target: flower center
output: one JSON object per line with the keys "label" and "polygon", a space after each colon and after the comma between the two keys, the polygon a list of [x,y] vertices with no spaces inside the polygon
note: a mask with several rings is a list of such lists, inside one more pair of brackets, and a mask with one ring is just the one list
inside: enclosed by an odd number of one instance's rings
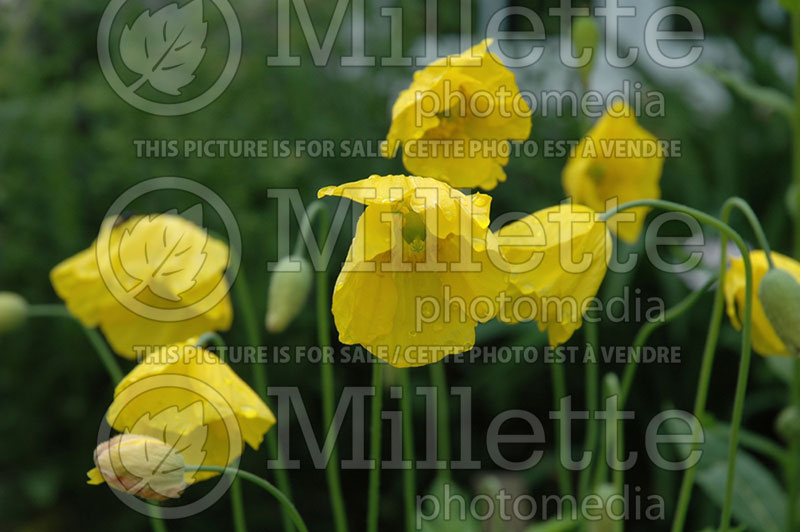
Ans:
{"label": "flower center", "polygon": [[425,220],[421,215],[411,210],[403,214],[403,222],[402,233],[404,241],[410,245],[411,249],[414,253],[421,253],[425,249],[426,231]]}

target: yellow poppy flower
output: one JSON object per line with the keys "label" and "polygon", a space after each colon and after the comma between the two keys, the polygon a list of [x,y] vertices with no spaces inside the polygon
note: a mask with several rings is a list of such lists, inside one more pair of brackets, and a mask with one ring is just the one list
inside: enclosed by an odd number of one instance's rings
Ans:
{"label": "yellow poppy flower", "polygon": [[[241,455],[244,442],[254,449],[259,447],[265,434],[275,423],[275,416],[257,394],[223,361],[208,351],[196,346],[196,339],[189,339],[182,343],[163,347],[152,352],[123,379],[115,389],[114,399],[107,413],[108,423],[117,431],[159,438],[179,450],[188,465],[205,465],[226,466]],[[214,474],[202,472],[193,474],[199,479],[208,478]]]}
{"label": "yellow poppy flower", "polygon": [[[601,118],[580,142],[570,158],[562,173],[562,182],[567,195],[576,203],[583,204],[601,213],[606,210],[608,201],[616,199],[619,205],[634,200],[649,198],[658,199],[661,195],[659,184],[664,160],[656,138],[638,124],[630,108],[619,102]],[[638,207],[613,216],[607,221],[608,227],[623,240],[630,243],[637,241],[649,209],[645,207]]]}
{"label": "yellow poppy flower", "polygon": [[[766,314],[762,303],[757,295],[758,288],[764,275],[769,271],[769,267],[764,250],[757,250],[750,253],[753,275],[754,294],[752,300],[752,316],[751,341],[753,349],[761,355],[790,355],[789,351],[777,335]],[[723,285],[728,315],[736,330],[740,330],[742,326],[744,303],[746,293],[744,263],[743,258],[731,258],[729,267],[726,273]],[[800,282],[800,263],[784,255],[773,252],[772,257],[775,267],[784,270]]]}
{"label": "yellow poppy flower", "polygon": [[62,262],[51,271],[51,281],[56,292],[64,301],[69,311],[87,327],[99,327],[116,353],[129,358],[144,354],[148,350],[135,347],[164,346],[205,332],[230,329],[232,310],[225,273],[230,256],[227,244],[208,236],[206,231],[184,218],[170,213],[155,215],[134,217],[117,224],[111,218],[105,221],[99,237],[89,248]]}
{"label": "yellow poppy flower", "polygon": [[346,344],[361,344],[375,355],[398,367],[419,366],[435,362],[448,355],[465,351],[474,345],[476,324],[491,319],[497,310],[494,300],[505,283],[505,275],[496,265],[502,262],[493,234],[488,231],[491,198],[483,194],[466,195],[435,179],[400,175],[381,176],[373,175],[367,179],[334,187],[325,187],[319,191],[318,196],[341,196],[365,204],[366,208],[359,219],[349,254],[335,285],[332,308],[341,341]]}
{"label": "yellow poppy flower", "polygon": [[603,280],[611,254],[611,237],[604,223],[597,219],[597,213],[585,206],[573,204],[562,204],[541,210],[498,230],[499,249],[512,268],[504,304],[498,317],[502,322],[513,323],[535,319],[541,331],[547,330],[550,345],[556,346],[567,341],[582,324],[582,317]]}
{"label": "yellow poppy flower", "polygon": [[462,53],[439,59],[415,74],[412,84],[400,94],[393,107],[391,124],[384,153],[388,157],[394,157],[399,147],[403,143],[403,164],[410,173],[440,179],[455,187],[492,189],[507,178],[503,168],[508,162],[509,140],[523,141],[528,138],[531,129],[530,108],[520,94],[513,74],[487,49],[492,40],[486,40]]}

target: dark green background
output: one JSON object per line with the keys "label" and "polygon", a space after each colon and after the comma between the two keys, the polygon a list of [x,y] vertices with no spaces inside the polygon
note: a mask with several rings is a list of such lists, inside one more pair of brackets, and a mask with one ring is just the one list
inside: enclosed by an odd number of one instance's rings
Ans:
{"label": "dark green background", "polygon": [[[284,158],[256,159],[136,158],[133,139],[292,138],[381,139],[388,129],[394,90],[410,79],[412,69],[376,68],[344,76],[338,66],[313,67],[293,15],[294,50],[304,58],[301,68],[266,68],[266,56],[276,51],[276,2],[234,2],[243,30],[244,51],[235,81],[216,102],[197,113],[177,118],[150,116],[127,105],[109,88],[97,64],[96,31],[104,4],[95,0],[12,0],[0,2],[0,290],[13,290],[34,303],[58,302],[47,277],[52,266],[90,244],[108,207],[123,190],[149,177],[183,175],[213,188],[232,208],[244,237],[243,259],[260,317],[264,313],[268,260],[276,260],[276,202],[267,199],[267,188],[297,188],[308,203],[320,186],[360,179],[374,173],[402,173],[400,160]],[[77,325],[66,320],[41,318],[4,337],[0,354],[0,530],[147,530],[147,521],[118,502],[109,490],[85,485],[99,422],[113,395],[109,379]],[[761,218],[775,250],[789,252],[791,220],[784,199],[789,180],[790,129],[781,117],[738,99],[725,116],[710,118],[688,107],[678,91],[661,88],[644,74],[647,88],[666,92],[667,117],[641,120],[658,137],[682,140],[683,157],[666,162],[662,182],[664,197],[715,213],[727,195],[746,197]],[[684,360],[678,365],[651,365],[642,367],[630,403],[637,411],[637,421],[628,424],[627,440],[632,448],[642,451],[646,421],[666,405],[691,410],[711,297],[707,297],[690,313],[654,336],[652,345],[681,345]],[[488,462],[484,443],[487,426],[496,414],[511,407],[532,410],[550,430],[550,372],[544,365],[482,364],[447,366],[451,384],[473,387],[473,440],[476,455]],[[766,35],[788,45],[788,18],[776,27],[763,22],[755,2],[691,2],[709,35],[732,38],[751,65],[751,78],[789,93],[774,64],[757,53],[756,41]],[[493,215],[509,211],[530,212],[562,200],[560,174],[564,159],[513,159],[507,167],[508,181],[493,191]],[[785,384],[758,356],[754,361],[744,426],[773,439],[773,421],[786,398]],[[729,420],[738,361],[737,336],[726,320],[714,371],[709,407],[717,418]],[[323,471],[313,470],[307,460],[302,470],[290,473],[298,506],[313,530],[331,529]],[[688,292],[681,282],[644,264],[628,277],[608,276],[602,293],[607,297],[626,284],[674,304]],[[300,387],[313,421],[320,423],[318,367],[310,364],[270,366],[271,384]],[[658,471],[642,460],[627,479],[665,498],[670,520],[681,475]],[[400,530],[402,506],[400,472],[385,472],[382,495],[382,530]],[[365,511],[367,472],[343,472],[345,495],[353,530],[362,529]],[[245,493],[251,529],[279,530],[277,505],[249,485]],[[508,328],[491,324],[478,331],[480,340],[491,345],[543,343],[532,324]],[[534,116],[531,139],[576,139],[581,129],[576,119]],[[170,530],[227,529],[231,519],[225,499],[201,516],[168,525]],[[316,334],[312,312],[302,315],[285,334],[267,339],[268,345],[303,345]],[[532,494],[555,493],[556,487],[551,451],[543,464],[521,477]],[[695,531],[716,522],[718,511],[702,489],[695,488],[689,527]],[[422,3],[398,1],[405,8],[404,45],[422,32]],[[618,345],[630,343],[639,324],[601,324],[601,341]],[[369,365],[337,365],[338,385],[368,385]],[[450,2],[440,8],[440,33],[457,32],[459,11]],[[583,400],[583,368],[578,364],[567,367],[570,389],[579,405]],[[386,34],[368,30],[368,48],[379,55],[387,50]],[[314,20],[327,20],[333,3],[308,0]],[[263,473],[264,448],[258,453],[246,451],[246,468]],[[480,488],[474,472],[456,472],[455,479],[471,492]],[[233,344],[245,344],[240,318],[225,337]],[[166,195],[142,206],[155,212],[173,207]],[[349,237],[340,237],[333,263],[343,260]],[[333,57],[349,53],[347,39],[338,39]],[[412,371],[414,383],[427,384],[428,372],[422,369]],[[423,493],[433,474],[420,472],[418,489]],[[549,33],[557,33],[557,19],[544,16]],[[511,448],[509,456],[525,457],[526,448]],[[545,2],[526,3],[544,15]],[[654,530],[648,523],[629,525],[629,529]],[[298,437],[293,453],[305,457]],[[422,427],[422,401],[418,401],[418,427]],[[387,397],[387,408],[400,407]],[[249,379],[249,367],[238,371]],[[570,342],[583,342],[580,332]]]}

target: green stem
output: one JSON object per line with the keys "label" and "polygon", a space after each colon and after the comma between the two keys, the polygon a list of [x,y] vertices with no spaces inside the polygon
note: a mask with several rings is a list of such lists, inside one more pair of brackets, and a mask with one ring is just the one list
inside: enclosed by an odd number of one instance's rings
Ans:
{"label": "green stem", "polygon": [[569,454],[570,450],[567,446],[567,442],[563,437],[562,431],[566,420],[566,413],[561,400],[566,396],[566,381],[564,369],[561,362],[554,360],[550,365],[552,374],[554,409],[558,410],[559,414],[559,418],[556,427],[556,443],[558,451],[558,458],[557,471],[558,479],[561,495],[565,497],[572,495],[572,486],[570,476],[563,463],[563,458]]}
{"label": "green stem", "polygon": [[[740,250],[743,259],[746,280],[741,352],[731,425],[731,430],[725,494],[720,523],[720,532],[727,532],[730,523],[737,451],[751,357],[751,325],[753,286],[752,267],[748,249],[740,235],[727,224],[732,208],[736,207],[736,202],[727,202],[723,205],[721,220],[696,209],[672,202],[661,200],[645,199],[626,203],[603,214],[603,218],[607,219],[618,212],[638,206],[647,206],[682,213],[693,217],[702,223],[712,226],[721,233],[720,273],[713,314],[703,358],[700,383],[695,403],[695,418],[699,421],[704,413],[710,378],[711,367],[719,331],[724,303],[722,289],[727,266],[727,239],[732,240]],[[681,488],[676,519],[673,525],[673,532],[682,531],[694,478],[695,466],[686,471]],[[696,448],[696,441],[691,448]]]}
{"label": "green stem", "polygon": [[231,487],[231,506],[233,518],[234,532],[246,532],[247,529],[242,490],[241,480],[238,474],[233,480]]}
{"label": "green stem", "polygon": [[235,475],[260,487],[265,490],[278,500],[284,510],[289,514],[294,525],[302,532],[309,532],[302,518],[296,508],[288,497],[283,492],[266,480],[256,475],[246,471],[230,468],[208,465],[210,466],[186,466],[187,471],[200,471],[213,472],[231,475]]}
{"label": "green stem", "polygon": [[451,450],[450,425],[449,398],[449,390],[447,384],[444,361],[440,361],[429,365],[432,382],[437,392],[437,437],[438,447],[437,452],[439,457],[445,464],[444,469],[440,470],[439,474],[443,480],[449,481],[451,477],[450,467],[451,459],[450,448]]}
{"label": "green stem", "polygon": [[[336,532],[347,532],[348,528],[344,499],[341,487],[338,452],[334,442],[326,468],[326,473],[330,499]],[[319,268],[316,273],[316,315],[318,342],[323,352],[331,346],[329,290],[327,268]],[[334,419],[335,383],[332,361],[326,355],[321,364],[320,372],[323,416],[326,434],[333,423]],[[329,218],[327,209],[313,206],[323,204],[314,202],[309,208],[306,219],[309,232],[312,215],[316,213],[319,218],[320,229],[324,239],[320,245],[325,245],[329,231]]]}
{"label": "green stem", "polygon": [[[231,507],[235,532],[246,532],[247,528],[243,498],[241,483],[241,479],[237,476],[233,480],[231,487]],[[206,332],[199,337],[197,341],[197,345],[204,348],[210,345],[215,345],[220,360],[225,361],[224,352],[225,342],[221,336],[215,332]]]}
{"label": "green stem", "polygon": [[764,250],[770,268],[775,268],[770,246],[760,222],[749,204],[744,199],[737,197],[730,197],[725,203],[730,209],[735,208],[739,210],[746,218],[757,240],[759,245]]}
{"label": "green stem", "polygon": [[410,381],[409,369],[399,370],[400,381],[403,389],[401,405],[403,419],[402,430],[404,460],[410,462],[409,468],[403,470],[405,511],[406,517],[406,532],[415,532],[416,510],[415,502],[416,492],[414,463],[415,461],[413,427],[412,389]]}
{"label": "green stem", "polygon": [[[788,477],[787,488],[788,503],[787,506],[787,530],[797,529],[798,519],[798,497],[800,497],[800,440],[795,437],[789,445],[788,455],[787,472]],[[794,369],[791,387],[791,403],[800,409],[800,358],[794,359]]]}
{"label": "green stem", "polygon": [[370,454],[372,465],[369,476],[367,518],[367,532],[378,532],[381,460],[381,440],[382,432],[381,421],[383,390],[382,380],[383,374],[382,364],[377,359],[373,361],[372,383],[375,395],[372,404]]}
{"label": "green stem", "polygon": [[149,518],[151,529],[155,532],[168,532],[165,524],[161,517],[160,507],[155,503],[149,505]]}
{"label": "green stem", "polygon": [[[598,406],[599,387],[600,383],[598,363],[596,358],[599,343],[597,322],[587,316],[583,326],[587,346],[592,350],[593,358],[586,363],[585,377],[586,408],[589,415],[584,445],[584,450],[594,456],[597,446],[598,436],[595,416]],[[589,492],[592,468],[591,463],[582,470],[579,477],[579,495],[584,496]],[[602,468],[605,460],[601,458],[598,467]]]}
{"label": "green stem", "polygon": [[28,307],[28,315],[31,317],[52,317],[73,319],[80,324],[86,334],[87,338],[94,348],[100,360],[109,374],[114,385],[118,384],[123,378],[123,373],[114,355],[97,330],[83,326],[77,319],[72,316],[63,304],[33,304]]}
{"label": "green stem", "polygon": [[793,129],[792,170],[793,174],[794,196],[794,255],[796,259],[800,259],[800,9],[794,9],[791,14],[791,29],[792,43],[796,61],[798,68],[795,87],[794,110],[792,125]]}
{"label": "green stem", "polygon": [[[246,336],[250,345],[256,348],[262,344],[261,334],[259,324],[250,295],[251,293],[244,272],[240,269],[234,285],[235,294],[244,323]],[[291,490],[287,472],[283,466],[283,459],[276,432],[271,430],[266,436],[268,453],[279,464],[274,470],[276,482],[281,491],[291,500]],[[261,362],[257,361],[252,365],[254,386],[257,393],[266,404],[268,404],[267,390],[268,384],[266,369]],[[283,531],[289,532],[293,530],[292,522],[286,508],[281,508]]]}
{"label": "green stem", "polygon": [[677,304],[664,312],[657,318],[644,324],[637,333],[632,344],[632,356],[628,361],[624,371],[619,400],[619,409],[623,410],[632,387],[637,368],[641,358],[641,351],[651,334],[656,330],[687,312],[717,281],[717,277],[713,276],[703,287],[696,291],[692,292],[685,298]]}
{"label": "green stem", "polygon": [[[606,448],[606,454],[602,463],[610,463],[611,467],[615,494],[619,495],[623,495],[624,471],[620,462],[620,458],[624,444],[624,429],[620,425],[620,409],[619,405],[620,391],[620,383],[618,378],[615,373],[609,373],[605,376],[603,384],[604,392],[603,397],[608,398],[617,397],[616,409],[612,412],[607,412],[607,416],[606,423],[613,424],[613,430],[607,431],[605,440]],[[614,521],[613,528],[614,532],[621,532],[624,528],[624,521],[620,519]]]}

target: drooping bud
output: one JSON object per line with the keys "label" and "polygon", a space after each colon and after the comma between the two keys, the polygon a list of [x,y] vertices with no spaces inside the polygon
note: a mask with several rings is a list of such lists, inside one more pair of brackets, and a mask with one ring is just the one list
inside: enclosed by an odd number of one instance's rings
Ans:
{"label": "drooping bud", "polygon": [[800,408],[794,405],[783,408],[776,421],[775,426],[776,431],[785,441],[790,442],[800,439]]}
{"label": "drooping bud", "polygon": [[800,355],[800,283],[787,271],[777,268],[771,268],[763,277],[758,288],[758,295],[767,317],[777,336],[785,346],[788,352],[795,355]]}
{"label": "drooping bud", "polygon": [[607,483],[603,483],[598,485],[595,489],[595,493],[590,494],[597,498],[590,515],[591,519],[588,520],[586,529],[591,532],[613,532],[624,514],[624,499],[621,495],[617,493],[614,486]]}
{"label": "drooping bud", "polygon": [[22,325],[28,316],[28,304],[25,299],[16,293],[8,292],[0,292],[0,333],[11,331]]}
{"label": "drooping bud", "polygon": [[579,58],[584,52],[582,51],[588,48],[591,54],[588,62],[579,68],[579,73],[584,87],[588,86],[588,80],[592,70],[599,40],[599,30],[596,22],[594,18],[589,16],[582,16],[574,18],[572,29],[572,37],[573,49]]}
{"label": "drooping bud", "polygon": [[312,267],[308,261],[301,256],[290,255],[281,259],[275,267],[269,286],[267,302],[267,312],[265,321],[266,329],[272,333],[278,333],[284,331],[304,307],[313,283]]}
{"label": "drooping bud", "polygon": [[99,484],[106,482],[114,489],[135,495],[140,498],[154,500],[164,500],[168,498],[179,498],[186,487],[184,457],[170,445],[156,438],[134,434],[122,434],[98,445],[94,453],[95,468],[88,472],[89,484]]}

